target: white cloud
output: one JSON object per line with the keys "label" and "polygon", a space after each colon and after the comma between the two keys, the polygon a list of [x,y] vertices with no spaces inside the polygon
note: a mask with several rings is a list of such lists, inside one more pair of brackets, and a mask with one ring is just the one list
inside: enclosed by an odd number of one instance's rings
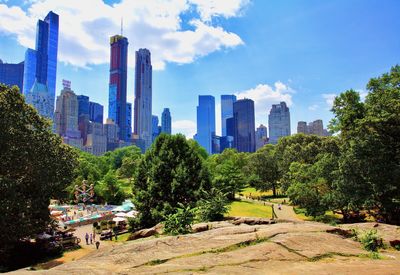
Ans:
{"label": "white cloud", "polygon": [[313,111],[317,110],[319,107],[319,105],[315,104],[310,106],[309,105],[308,110]]}
{"label": "white cloud", "polygon": [[[163,69],[168,61],[181,64],[192,63],[195,59],[225,48],[232,48],[244,43],[239,36],[209,22],[209,17],[229,17],[238,16],[243,7],[247,4],[248,0],[209,1],[185,0],[154,0],[138,1],[124,0],[111,6],[106,4],[101,0],[42,0],[32,2],[25,11],[18,7],[0,4],[0,32],[15,35],[19,43],[26,47],[34,47],[35,33],[35,26],[38,19],[43,18],[51,10],[60,15],[59,52],[59,60],[68,64],[81,67],[86,67],[92,64],[105,64],[109,62],[109,37],[120,32],[121,17],[123,20],[123,33],[129,40],[129,63],[133,68],[134,62],[134,50],[140,48],[148,48],[152,53],[152,61],[154,69]],[[200,14],[200,19],[189,19],[190,29],[182,30],[182,15],[190,11],[192,8]]]}
{"label": "white cloud", "polygon": [[171,127],[172,125],[172,133],[174,134],[181,133],[185,135],[187,139],[193,138],[196,132],[196,124],[194,121],[188,120],[180,120],[176,121],[173,121]]}
{"label": "white cloud", "polygon": [[239,92],[235,94],[238,99],[248,98],[253,100],[255,103],[255,108],[256,126],[262,123],[266,125],[268,115],[273,103],[274,105],[282,101],[285,101],[289,108],[292,104],[292,95],[295,91],[284,83],[277,81],[279,82],[275,82],[274,86],[272,87],[266,84],[259,84],[254,88],[244,91]]}
{"label": "white cloud", "polygon": [[322,94],[322,96],[325,100],[326,104],[331,108],[333,106],[334,100],[337,95],[332,93],[328,93],[330,94]]}

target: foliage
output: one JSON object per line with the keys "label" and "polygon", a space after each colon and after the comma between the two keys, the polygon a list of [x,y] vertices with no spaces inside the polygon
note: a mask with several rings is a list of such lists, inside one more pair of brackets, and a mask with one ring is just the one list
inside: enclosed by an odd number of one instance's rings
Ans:
{"label": "foliage", "polygon": [[384,248],[384,244],[382,239],[378,234],[376,229],[372,229],[364,232],[360,235],[358,236],[358,240],[360,241],[363,246],[363,248],[369,251],[373,252],[377,252],[379,248]]}
{"label": "foliage", "polygon": [[204,222],[211,221],[218,221],[222,220],[224,216],[229,210],[228,204],[228,200],[226,199],[226,195],[224,194],[218,189],[212,188],[211,191],[205,194],[204,198],[200,200],[197,204],[197,217],[200,221]]}
{"label": "foliage", "polygon": [[146,153],[139,163],[134,179],[133,191],[134,197],[134,203],[139,213],[138,218],[142,227],[150,227],[160,222],[169,215],[175,213],[179,203],[186,207],[190,206],[194,207],[197,201],[201,199],[203,195],[203,190],[210,190],[210,179],[208,171],[197,151],[191,146],[183,135],[171,135],[161,134],[150,149]]}
{"label": "foliage", "polygon": [[177,208],[176,209],[176,213],[170,214],[166,216],[164,224],[164,233],[172,235],[186,234],[191,232],[191,226],[193,223],[195,215],[195,209],[191,208],[190,206],[186,206],[186,207],[182,204],[179,203],[179,207]]}
{"label": "foliage", "polygon": [[100,183],[95,186],[95,192],[98,197],[101,201],[106,202],[110,204],[116,205],[120,205],[124,200],[126,197],[121,187],[121,185],[118,181],[113,171],[109,171],[104,177],[102,181],[98,182]]}
{"label": "foliage", "polygon": [[0,172],[0,210],[1,214],[0,225],[1,229],[0,238],[0,265],[6,264],[8,257],[7,253],[17,242],[26,237],[30,237],[44,230],[50,221],[48,207],[50,198],[63,199],[66,194],[64,190],[72,181],[77,156],[69,146],[62,144],[61,139],[51,131],[50,122],[39,115],[33,107],[27,104],[16,86],[11,88],[0,84],[0,157],[1,161]]}

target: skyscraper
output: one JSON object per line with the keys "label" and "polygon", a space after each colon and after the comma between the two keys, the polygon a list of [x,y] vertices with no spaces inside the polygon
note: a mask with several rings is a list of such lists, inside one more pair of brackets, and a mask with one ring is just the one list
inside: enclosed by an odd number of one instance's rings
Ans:
{"label": "skyscraper", "polygon": [[299,133],[308,134],[308,130],[307,123],[304,121],[299,121],[297,127],[297,133]]}
{"label": "skyscraper", "polygon": [[130,138],[127,132],[126,122],[127,83],[127,70],[128,48],[128,39],[120,35],[115,35],[110,38],[110,68],[109,91],[109,104],[108,117],[112,119],[119,127],[119,136],[120,140],[129,141]]}
{"label": "skyscraper", "polygon": [[237,101],[233,104],[234,126],[234,144],[236,149],[240,152],[255,152],[255,122],[254,101],[250,99],[243,99]]}
{"label": "skyscraper", "polygon": [[262,124],[256,129],[256,134],[255,132],[256,138],[256,150],[260,149],[262,147],[266,144],[267,144],[268,139],[267,134],[267,127]]}
{"label": "skyscraper", "polygon": [[229,118],[233,117],[233,103],[236,102],[236,96],[234,95],[221,95],[221,132],[222,136],[227,136],[226,125],[226,120]]}
{"label": "skyscraper", "polygon": [[275,145],[280,137],[289,136],[291,135],[290,122],[290,112],[285,102],[280,102],[280,104],[273,104],[268,117],[269,125],[269,134],[270,132],[269,142]]}
{"label": "skyscraper", "polygon": [[149,49],[139,49],[136,53],[135,80],[135,93],[134,116],[134,134],[138,136],[143,141],[145,150],[151,146],[152,142],[152,74],[151,55]]}
{"label": "skyscraper", "polygon": [[[36,49],[27,49],[25,54],[24,69],[23,94],[24,93],[27,97],[27,102],[31,104],[38,109],[39,113],[45,116],[51,114],[49,118],[53,118],[55,96],[57,65],[58,41],[59,19],[58,15],[51,11],[47,15],[44,20],[39,20],[37,24],[36,37]],[[41,95],[42,99],[46,98],[49,110],[41,110],[37,106],[35,101],[30,101],[30,100],[38,97],[35,95],[27,96],[31,91],[32,92],[37,91],[37,89],[32,89],[35,83],[37,82],[39,86],[47,86],[47,89],[40,89],[41,92],[47,90],[47,96]]]}
{"label": "skyscraper", "polygon": [[153,143],[154,141],[158,136],[160,134],[159,127],[159,121],[158,116],[154,115],[152,117],[152,139]]}
{"label": "skyscraper", "polygon": [[204,147],[209,154],[212,154],[213,150],[212,149],[212,139],[215,134],[215,97],[208,95],[199,95],[199,104],[197,107],[197,133],[195,136],[195,140],[203,147]]}
{"label": "skyscraper", "polygon": [[2,83],[10,86],[17,85],[20,90],[21,94],[22,92],[23,85],[24,67],[24,62],[21,62],[17,64],[5,63],[0,59],[0,83]]}
{"label": "skyscraper", "polygon": [[161,126],[161,132],[169,134],[171,134],[171,116],[169,108],[164,108],[162,115]]}
{"label": "skyscraper", "polygon": [[131,103],[127,103],[126,106],[126,130],[128,141],[130,141],[132,136],[132,105]]}
{"label": "skyscraper", "polygon": [[80,117],[83,115],[85,115],[89,117],[89,105],[90,105],[89,101],[89,97],[84,95],[79,95],[77,96],[78,104],[78,117]]}
{"label": "skyscraper", "polygon": [[323,128],[323,121],[319,119],[317,120],[316,120],[307,124],[305,121],[299,121],[298,124],[297,129],[297,133],[311,134],[321,136],[325,136],[329,135],[329,134],[326,129]]}
{"label": "skyscraper", "polygon": [[103,117],[104,109],[103,105],[100,104],[95,102],[90,101],[89,104],[89,119],[94,122],[103,124]]}

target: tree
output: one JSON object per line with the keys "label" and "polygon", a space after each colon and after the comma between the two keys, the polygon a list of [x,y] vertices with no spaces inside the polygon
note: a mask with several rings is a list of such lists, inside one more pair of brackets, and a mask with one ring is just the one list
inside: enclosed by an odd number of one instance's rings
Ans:
{"label": "tree", "polygon": [[48,208],[51,198],[62,198],[66,195],[64,191],[68,184],[72,182],[74,169],[76,165],[77,155],[69,146],[62,144],[60,137],[52,133],[49,121],[40,116],[34,108],[27,104],[16,86],[10,88],[0,84],[0,157],[1,161],[0,170],[0,210],[1,214],[0,225],[1,230],[0,237],[0,265],[7,261],[7,252],[21,239],[32,236],[44,230],[50,221]]}
{"label": "tree", "polygon": [[121,167],[117,170],[117,175],[118,173],[119,177],[125,178],[129,178],[129,179],[133,177],[136,169],[140,160],[141,156],[140,152],[136,152],[136,153],[129,156],[123,158]]}
{"label": "tree", "polygon": [[272,190],[275,197],[278,185],[278,181],[280,178],[280,174],[276,158],[275,157],[275,149],[273,145],[266,145],[260,149],[256,152],[250,155],[248,165],[252,175],[252,185],[258,190],[263,191]]}
{"label": "tree", "polygon": [[100,183],[95,186],[95,192],[97,196],[101,198],[104,202],[106,202],[110,204],[117,205],[121,204],[125,198],[125,194],[120,185],[115,175],[115,172],[111,171],[109,171],[104,177],[102,181],[98,182]]}
{"label": "tree", "polygon": [[156,140],[152,147],[148,150],[140,161],[134,179],[133,190],[135,206],[139,212],[139,222],[142,227],[152,226],[164,220],[167,216],[175,213],[180,203],[184,207],[194,207],[197,201],[201,199],[203,194],[203,190],[210,190],[210,179],[207,168],[203,165],[203,161],[197,151],[196,152],[183,135],[171,135],[161,134]]}
{"label": "tree", "polygon": [[106,152],[103,156],[105,160],[109,167],[109,169],[115,170],[119,169],[122,166],[124,157],[125,158],[130,158],[137,159],[141,154],[141,150],[136,146],[127,146],[125,147],[116,149],[113,151]]}
{"label": "tree", "polygon": [[199,200],[197,204],[197,215],[199,220],[203,222],[214,221],[218,221],[223,219],[225,212],[226,214],[229,210],[228,202],[226,194],[223,194],[219,189],[213,188],[208,192],[204,192],[206,193],[203,199]]}

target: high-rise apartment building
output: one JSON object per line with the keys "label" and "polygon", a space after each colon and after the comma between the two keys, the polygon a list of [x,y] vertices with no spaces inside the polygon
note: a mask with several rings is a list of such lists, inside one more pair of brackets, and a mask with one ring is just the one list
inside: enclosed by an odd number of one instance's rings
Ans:
{"label": "high-rise apartment building", "polygon": [[135,92],[134,115],[134,134],[137,135],[140,140],[143,140],[144,148],[146,150],[151,146],[152,142],[152,74],[151,55],[149,49],[139,49],[136,53],[135,80]]}
{"label": "high-rise apartment building", "polygon": [[236,149],[240,152],[255,152],[255,120],[254,101],[250,99],[243,99],[237,101],[233,104],[234,126],[234,144]]}
{"label": "high-rise apartment building", "polygon": [[299,121],[297,127],[297,133],[299,133],[308,134],[308,130],[307,123],[304,121]]}
{"label": "high-rise apartment building", "polygon": [[281,137],[287,136],[291,136],[290,121],[290,112],[285,102],[280,102],[280,104],[273,104],[268,117],[269,125],[269,142],[272,144],[276,144]]}
{"label": "high-rise apartment building", "polygon": [[6,84],[7,85],[12,86],[16,85],[19,89],[22,94],[23,85],[24,67],[24,62],[21,62],[17,64],[5,63],[0,59],[0,83]]}
{"label": "high-rise apartment building", "polygon": [[106,150],[109,151],[111,151],[119,147],[119,127],[117,126],[113,120],[108,118],[103,126],[104,128],[104,134],[106,137],[107,142],[107,146]]}
{"label": "high-rise apartment building", "polygon": [[307,124],[305,121],[299,121],[297,127],[297,133],[311,134],[321,136],[325,136],[329,135],[329,134],[326,129],[323,128],[323,121],[319,119],[317,120],[316,120]]}
{"label": "high-rise apartment building", "polygon": [[195,139],[209,154],[213,154],[212,145],[212,139],[215,134],[215,97],[208,95],[200,95],[198,99],[199,99],[199,104],[197,107],[197,134],[195,135]]}
{"label": "high-rise apartment building", "polygon": [[267,127],[262,124],[256,129],[255,135],[256,143],[256,150],[260,149],[261,148],[266,144],[267,144],[268,140],[267,131]]}
{"label": "high-rise apartment building", "polygon": [[127,112],[126,108],[127,100],[127,75],[128,43],[128,39],[120,35],[115,35],[110,38],[110,68],[109,91],[109,102],[108,117],[112,119],[119,128],[119,136],[120,140],[129,141],[130,137],[128,134],[126,125],[127,121],[126,116]]}
{"label": "high-rise apartment building", "polygon": [[161,132],[169,134],[171,134],[172,131],[171,126],[171,116],[169,108],[164,108],[161,119]]}
{"label": "high-rise apartment building", "polygon": [[[37,108],[40,114],[50,118],[53,118],[55,96],[57,65],[58,41],[59,19],[58,15],[51,11],[47,15],[44,20],[39,20],[37,24],[36,37],[36,45],[35,50],[28,48],[25,54],[24,69],[23,92],[26,96],[27,102]],[[36,81],[37,87],[41,87],[39,90],[42,93],[46,90],[48,94],[41,94],[40,96],[33,94],[29,96],[27,94],[37,92],[38,89],[32,89]],[[46,100],[46,106],[50,110],[44,110],[39,108],[38,104],[42,104]],[[46,89],[42,88],[46,85]]]}
{"label": "high-rise apartment building", "polygon": [[89,119],[94,122],[103,124],[103,117],[104,109],[103,105],[100,104],[95,102],[90,101],[89,104]]}
{"label": "high-rise apartment building", "polygon": [[88,125],[88,130],[87,139],[86,139],[84,148],[83,148],[85,151],[97,156],[103,155],[107,150],[107,137],[104,133],[104,128],[102,123],[98,123],[96,122],[90,121]]}
{"label": "high-rise apartment building", "polygon": [[226,126],[226,120],[229,118],[233,117],[233,103],[236,102],[236,96],[234,95],[221,95],[221,135],[224,136],[229,136],[227,135]]}

